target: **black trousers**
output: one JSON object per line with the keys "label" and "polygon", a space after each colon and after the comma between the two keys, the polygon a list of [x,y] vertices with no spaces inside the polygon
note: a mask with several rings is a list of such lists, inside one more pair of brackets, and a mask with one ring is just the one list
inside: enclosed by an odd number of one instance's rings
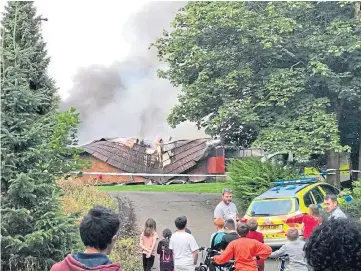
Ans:
{"label": "black trousers", "polygon": [[148,258],[146,258],[146,254],[143,253],[143,267],[144,271],[151,271],[152,268],[154,263],[155,258],[156,257],[152,255]]}

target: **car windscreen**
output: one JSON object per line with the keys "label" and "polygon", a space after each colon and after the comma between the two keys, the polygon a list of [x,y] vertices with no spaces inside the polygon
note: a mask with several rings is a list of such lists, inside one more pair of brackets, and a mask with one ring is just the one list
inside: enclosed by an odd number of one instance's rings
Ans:
{"label": "car windscreen", "polygon": [[273,216],[284,215],[288,214],[293,211],[293,205],[294,199],[291,198],[289,199],[265,200],[261,201],[254,201],[250,207],[248,211],[248,215],[253,216]]}

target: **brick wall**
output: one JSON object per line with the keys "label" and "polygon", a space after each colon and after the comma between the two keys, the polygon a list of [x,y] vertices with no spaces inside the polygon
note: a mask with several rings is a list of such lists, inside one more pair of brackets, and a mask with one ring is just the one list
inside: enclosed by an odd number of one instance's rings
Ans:
{"label": "brick wall", "polygon": [[[82,175],[84,176],[74,179],[84,184],[89,184],[112,183],[120,183],[132,181],[131,176],[118,176],[102,175],[102,180],[99,179],[99,175],[86,175]],[[112,166],[90,155],[86,154],[87,155],[82,155],[82,159],[85,159],[91,162],[90,168],[85,168],[81,171],[86,172],[111,172],[120,173],[125,172]],[[133,180],[136,182],[143,182],[145,178],[141,177],[133,176]]]}

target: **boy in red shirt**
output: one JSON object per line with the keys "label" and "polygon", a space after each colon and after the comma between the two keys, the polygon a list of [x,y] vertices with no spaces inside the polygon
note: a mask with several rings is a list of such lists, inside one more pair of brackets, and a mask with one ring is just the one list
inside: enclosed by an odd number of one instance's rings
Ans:
{"label": "boy in red shirt", "polygon": [[[257,220],[254,218],[253,218],[248,221],[248,225],[250,229],[249,233],[247,234],[247,238],[254,239],[262,243],[264,243],[264,239],[263,234],[257,231],[258,225]],[[259,271],[264,271],[264,259],[260,259],[256,261],[259,269]]]}
{"label": "boy in red shirt", "polygon": [[222,252],[222,254],[214,257],[214,262],[218,264],[224,264],[234,258],[235,262],[235,271],[258,271],[257,262],[256,264],[255,258],[257,257],[260,259],[266,259],[272,252],[271,247],[253,239],[247,238],[246,237],[249,232],[249,228],[247,224],[243,223],[239,223],[237,227],[237,232],[239,235],[241,237],[233,241],[227,246],[226,250]]}
{"label": "boy in red shirt", "polygon": [[84,252],[79,252],[74,254],[70,254],[62,261],[54,265],[49,271],[84,271],[88,270],[97,271],[122,271],[120,264],[111,262],[108,257],[115,243],[117,233],[119,228],[120,222],[116,214],[111,209],[101,206],[97,206],[92,209],[89,212],[82,220],[80,226],[80,236],[86,248]]}

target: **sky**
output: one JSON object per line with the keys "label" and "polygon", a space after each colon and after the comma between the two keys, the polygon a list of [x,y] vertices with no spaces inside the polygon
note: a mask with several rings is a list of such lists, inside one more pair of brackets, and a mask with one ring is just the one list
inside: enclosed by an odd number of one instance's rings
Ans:
{"label": "sky", "polygon": [[[35,3],[38,13],[49,20],[42,23],[42,32],[44,39],[47,43],[48,54],[52,57],[49,67],[49,74],[56,80],[60,95],[66,99],[72,86],[72,81],[73,77],[80,68],[96,64],[103,65],[109,65],[116,60],[123,60],[128,54],[130,45],[126,40],[122,38],[126,22],[138,11],[150,1],[146,0],[128,1],[69,1],[37,0]],[[0,0],[0,11],[3,12],[6,1]]]}
{"label": "sky", "polygon": [[39,14],[49,19],[43,23],[42,29],[44,38],[47,43],[48,52],[51,57],[51,62],[49,68],[49,73],[56,81],[59,88],[59,92],[63,98],[68,97],[70,89],[72,85],[72,79],[79,68],[85,67],[96,64],[104,65],[108,65],[117,60],[121,60],[125,58],[129,50],[129,44],[122,38],[125,24],[132,16],[132,15],[148,2],[144,0],[135,1],[60,1],[39,0],[35,2]]}
{"label": "sky", "polygon": [[[179,125],[176,129],[171,129],[167,123],[166,119],[173,105],[177,103],[177,96],[180,90],[173,87],[167,80],[159,79],[155,73],[162,65],[157,59],[155,50],[148,50],[149,44],[162,34],[163,28],[168,28],[178,9],[187,3],[179,1],[172,2],[168,1],[160,2],[143,0],[131,1],[65,1],[39,0],[34,2],[39,15],[49,20],[42,23],[42,32],[51,61],[48,70],[51,77],[55,80],[62,99],[61,109],[67,109],[71,106],[75,107],[80,114],[81,123],[78,134],[80,143],[86,142],[103,137],[127,137],[134,136],[151,139],[160,136],[164,138],[183,139],[188,139],[206,136],[203,131],[198,131],[193,124],[187,123]],[[0,0],[0,4],[2,11],[6,1]]]}

